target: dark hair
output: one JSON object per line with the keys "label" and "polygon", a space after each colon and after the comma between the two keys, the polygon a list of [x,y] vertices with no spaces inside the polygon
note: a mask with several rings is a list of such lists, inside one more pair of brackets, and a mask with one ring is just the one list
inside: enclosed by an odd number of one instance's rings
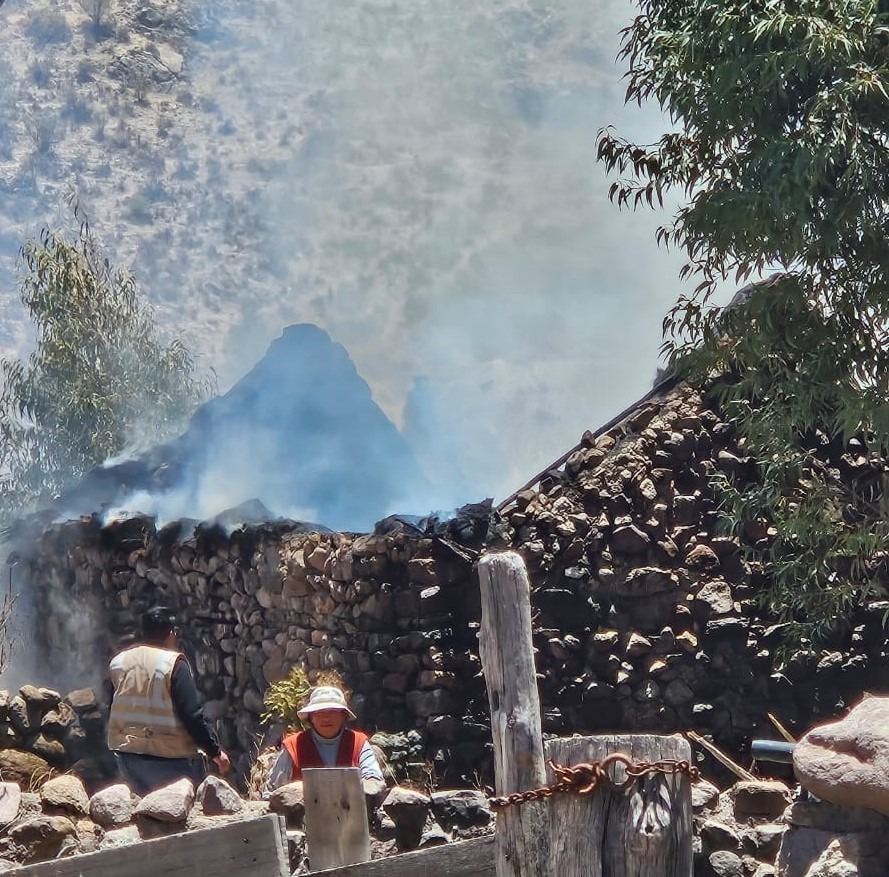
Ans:
{"label": "dark hair", "polygon": [[177,632],[177,621],[175,615],[166,607],[160,606],[153,608],[142,615],[141,619],[142,635],[145,640],[151,642],[163,641],[171,632]]}

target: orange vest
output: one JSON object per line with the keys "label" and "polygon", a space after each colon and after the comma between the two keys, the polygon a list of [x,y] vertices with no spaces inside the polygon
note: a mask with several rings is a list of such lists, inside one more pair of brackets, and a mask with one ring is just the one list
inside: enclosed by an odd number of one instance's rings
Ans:
{"label": "orange vest", "polygon": [[[290,782],[300,780],[302,768],[322,768],[326,766],[323,762],[309,730],[286,736],[282,742],[291,759],[293,768]],[[350,729],[343,729],[335,765],[337,767],[358,767],[361,750],[368,739],[364,733]]]}

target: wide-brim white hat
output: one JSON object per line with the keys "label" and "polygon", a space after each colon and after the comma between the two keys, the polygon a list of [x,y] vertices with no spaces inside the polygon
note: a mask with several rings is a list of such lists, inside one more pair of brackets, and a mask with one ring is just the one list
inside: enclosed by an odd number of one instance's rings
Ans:
{"label": "wide-brim white hat", "polygon": [[297,711],[300,718],[305,718],[312,713],[324,710],[339,710],[345,712],[350,719],[356,719],[355,715],[347,705],[344,693],[338,688],[334,686],[318,686],[311,692],[308,702]]}

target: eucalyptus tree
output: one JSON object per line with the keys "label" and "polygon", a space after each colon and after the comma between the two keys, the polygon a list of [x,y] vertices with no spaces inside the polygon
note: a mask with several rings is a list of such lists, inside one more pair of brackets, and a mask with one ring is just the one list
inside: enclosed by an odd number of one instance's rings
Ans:
{"label": "eucalyptus tree", "polygon": [[[664,322],[664,349],[688,377],[708,386],[737,427],[757,469],[752,479],[717,477],[726,525],[745,536],[751,559],[766,586],[767,601],[800,637],[816,638],[866,594],[883,587],[887,571],[884,455],[889,445],[889,347],[886,342],[889,313],[889,2],[873,0],[638,0],[639,14],[623,32],[621,57],[627,65],[627,101],[659,103],[674,125],[654,144],[635,144],[608,128],[599,133],[598,157],[615,176],[610,195],[621,206],[654,205],[669,188],[682,192],[686,203],[656,235],[659,244],[683,249],[687,258],[681,274],[695,288],[680,298]],[[773,282],[753,285],[745,304],[722,311],[712,303],[718,285],[758,278],[777,270]]]}
{"label": "eucalyptus tree", "polygon": [[103,461],[134,444],[146,445],[169,437],[214,387],[213,378],[200,375],[188,350],[179,339],[163,340],[148,306],[141,301],[134,277],[104,257],[88,224],[75,207],[75,215],[82,220],[72,239],[63,232],[44,228],[37,239],[28,240],[20,250],[21,298],[36,327],[36,344],[28,359],[5,359],[0,362],[0,515],[7,518],[39,502],[51,502],[63,487]]}

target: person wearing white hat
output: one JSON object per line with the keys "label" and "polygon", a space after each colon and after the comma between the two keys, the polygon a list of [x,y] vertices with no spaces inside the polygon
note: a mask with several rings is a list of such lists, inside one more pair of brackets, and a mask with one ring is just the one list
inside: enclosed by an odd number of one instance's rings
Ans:
{"label": "person wearing white hat", "polygon": [[280,786],[300,780],[302,768],[343,767],[358,767],[367,793],[377,793],[384,779],[376,756],[365,733],[344,727],[347,721],[356,718],[348,706],[343,692],[335,686],[319,686],[313,689],[307,702],[298,712],[298,716],[310,725],[310,729],[286,736],[282,742],[282,749],[269,774],[263,797]]}

